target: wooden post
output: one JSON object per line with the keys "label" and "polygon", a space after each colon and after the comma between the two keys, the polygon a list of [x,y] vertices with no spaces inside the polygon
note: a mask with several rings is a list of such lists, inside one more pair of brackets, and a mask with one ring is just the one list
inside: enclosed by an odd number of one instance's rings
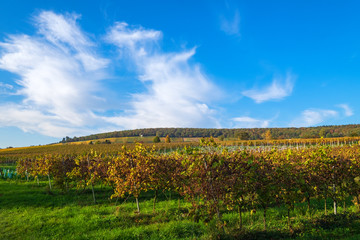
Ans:
{"label": "wooden post", "polygon": [[[135,198],[136,198],[137,212],[140,213],[139,201],[138,200],[138,195],[136,194]],[[133,162],[131,158],[130,160],[131,168],[133,168]],[[136,184],[135,182],[134,187],[136,192],[137,191]]]}
{"label": "wooden post", "polygon": [[48,173],[48,177],[50,192],[52,190],[51,181],[50,175]]}
{"label": "wooden post", "polygon": [[153,213],[155,213],[155,205],[156,203],[158,190],[156,188],[155,193],[155,194],[153,202]]}
{"label": "wooden post", "polygon": [[263,217],[263,221],[264,231],[266,231],[266,210],[267,210],[265,206],[264,208]]}
{"label": "wooden post", "polygon": [[324,205],[325,209],[325,215],[327,215],[327,187],[326,185],[325,194],[325,199],[324,197],[325,201],[325,207]]}
{"label": "wooden post", "polygon": [[[334,213],[336,216],[337,212],[337,203],[334,195],[334,203],[333,201],[334,206]],[[333,185],[333,191],[335,195],[336,192],[336,187],[334,183]]]}
{"label": "wooden post", "polygon": [[242,210],[240,205],[238,205],[239,219],[239,228],[242,229]]}
{"label": "wooden post", "polygon": [[333,183],[334,181],[333,186],[334,201],[333,205],[334,203],[334,213],[336,216],[337,212],[337,208],[336,195],[335,196],[336,192],[335,179],[334,166],[332,167],[333,171]]}
{"label": "wooden post", "polygon": [[[94,190],[93,183],[91,182],[92,195],[93,195],[94,204],[96,204],[96,202]],[[90,167],[89,157],[87,156],[88,167]],[[91,173],[89,168],[90,176],[91,178]]]}
{"label": "wooden post", "polygon": [[140,210],[138,198],[136,195],[136,202],[137,208],[137,212],[140,213]]}

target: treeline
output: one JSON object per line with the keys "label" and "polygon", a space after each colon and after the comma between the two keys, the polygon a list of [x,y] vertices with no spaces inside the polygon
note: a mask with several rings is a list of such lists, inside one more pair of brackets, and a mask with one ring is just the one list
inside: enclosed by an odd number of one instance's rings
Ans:
{"label": "treeline", "polygon": [[95,134],[87,136],[77,137],[76,136],[72,138],[68,136],[62,139],[61,143],[94,140],[108,138],[133,137],[146,136],[153,136],[166,137],[168,134],[170,137],[185,138],[205,137],[228,138],[235,138],[239,140],[256,140],[265,139],[266,132],[270,131],[272,139],[283,139],[306,138],[317,138],[321,137],[325,138],[344,137],[349,137],[360,136],[360,124],[355,124],[353,125],[329,126],[294,128],[263,128],[241,129],[217,129],[195,128],[152,128],[131,130],[117,131],[105,133]]}
{"label": "treeline", "polygon": [[[26,158],[18,161],[17,172],[28,179],[31,177],[37,179],[42,176],[48,177],[50,191],[54,183],[65,191],[75,186],[79,188],[91,187],[94,202],[96,202],[95,184],[106,184],[112,187],[113,191],[112,198],[126,198],[131,195],[136,199],[138,212],[140,212],[140,204],[138,200],[142,193],[150,190],[154,190],[154,212],[158,192],[167,190],[178,193],[186,200],[192,203],[189,212],[196,219],[211,219],[215,217],[221,221],[222,214],[227,211],[237,211],[239,215],[239,224],[242,225],[242,214],[246,211],[253,212],[257,210],[263,210],[264,229],[266,229],[267,209],[274,206],[286,206],[288,210],[288,225],[291,230],[291,212],[297,203],[305,201],[310,212],[311,206],[310,202],[315,199],[332,199],[334,203],[334,211],[336,215],[336,206],[349,197],[354,197],[354,202],[360,207],[360,184],[358,180],[360,176],[360,145],[338,147],[320,146],[311,148],[279,150],[275,148],[271,150],[252,149],[229,151],[223,148],[218,149],[213,141],[203,141],[204,149],[194,148],[186,148],[181,151],[163,154],[138,144],[134,149],[123,149],[115,154],[108,154],[92,152],[77,155],[71,154],[65,155],[57,154]],[[326,215],[328,208],[325,200],[324,210]]]}

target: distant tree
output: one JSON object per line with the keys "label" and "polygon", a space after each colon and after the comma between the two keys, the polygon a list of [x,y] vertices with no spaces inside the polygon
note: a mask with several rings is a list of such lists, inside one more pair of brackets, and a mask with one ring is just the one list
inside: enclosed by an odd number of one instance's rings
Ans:
{"label": "distant tree", "polygon": [[250,138],[250,134],[247,132],[241,132],[237,134],[237,137],[241,140],[249,140]]}
{"label": "distant tree", "polygon": [[264,139],[267,140],[271,140],[272,139],[272,135],[270,130],[267,130],[264,134]]}
{"label": "distant tree", "polygon": [[160,141],[160,140],[159,136],[155,136],[153,139],[154,144],[155,143],[159,143]]}
{"label": "distant tree", "polygon": [[321,128],[319,131],[319,136],[324,138],[325,136],[326,138],[327,130],[325,128]]}
{"label": "distant tree", "polygon": [[303,138],[318,138],[319,136],[317,132],[311,131],[308,131],[301,133],[300,137]]}
{"label": "distant tree", "polygon": [[89,144],[92,145],[94,144],[93,141],[90,141]]}
{"label": "distant tree", "polygon": [[221,135],[218,137],[220,141],[224,141],[225,138],[224,135]]}
{"label": "distant tree", "polygon": [[349,133],[348,136],[353,137],[359,136],[359,133],[355,131],[353,131]]}
{"label": "distant tree", "polygon": [[165,143],[170,143],[171,141],[170,136],[168,135],[166,135],[165,139]]}
{"label": "distant tree", "polygon": [[332,138],[333,136],[330,132],[326,134],[326,138]]}

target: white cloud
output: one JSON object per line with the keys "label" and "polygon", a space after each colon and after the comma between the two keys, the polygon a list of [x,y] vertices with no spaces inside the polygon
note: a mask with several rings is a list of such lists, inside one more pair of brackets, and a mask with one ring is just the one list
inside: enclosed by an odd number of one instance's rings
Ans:
{"label": "white cloud", "polygon": [[301,113],[301,116],[293,121],[290,126],[297,127],[307,127],[316,125],[321,123],[328,119],[333,118],[338,116],[338,112],[333,110],[313,109],[307,109]]}
{"label": "white cloud", "polygon": [[262,89],[257,89],[247,90],[242,92],[243,95],[252,99],[257,103],[260,103],[271,100],[280,100],[286,97],[291,95],[296,77],[293,75],[289,73],[288,72],[285,79],[279,78],[274,78],[272,84]]}
{"label": "white cloud", "polygon": [[16,94],[23,96],[23,101],[9,106],[4,104],[0,105],[2,116],[6,113],[4,117],[0,118],[0,126],[15,126],[27,131],[35,131],[50,136],[60,137],[68,134],[81,132],[82,127],[98,120],[91,110],[98,101],[96,93],[99,88],[98,82],[106,76],[105,69],[109,61],[98,56],[93,49],[94,44],[82,31],[76,23],[77,15],[58,15],[52,12],[45,11],[35,18],[35,23],[38,28],[38,34],[34,36],[22,35],[11,35],[4,42],[0,42],[0,68],[18,75],[17,83],[19,87]]}
{"label": "white cloud", "polygon": [[21,129],[25,132],[38,132],[44,135],[58,137],[73,131],[70,127],[66,127],[63,121],[59,117],[52,115],[46,115],[39,110],[24,107],[17,105],[5,105],[0,107],[0,113],[1,111],[0,120],[1,126],[15,126]]}
{"label": "white cloud", "polygon": [[239,36],[240,34],[240,19],[239,12],[240,11],[236,10],[232,18],[227,18],[223,16],[221,16],[220,21],[220,27],[222,31],[229,35],[235,35]]}
{"label": "white cloud", "polygon": [[246,117],[239,117],[231,119],[235,122],[236,122],[235,127],[238,128],[266,128],[269,126],[270,120],[261,120],[248,117],[244,116]]}
{"label": "white cloud", "polygon": [[162,37],[162,33],[160,31],[152,30],[147,30],[142,27],[134,28],[130,28],[126,22],[117,22],[110,30],[107,36],[108,40],[120,47],[125,47],[130,48],[134,51],[141,51],[145,49],[137,44],[143,45],[149,41],[157,41]]}
{"label": "white cloud", "polygon": [[50,42],[66,53],[72,53],[72,56],[81,63],[83,68],[87,71],[93,71],[104,68],[108,62],[107,60],[100,58],[94,53],[92,47],[96,45],[90,40],[77,24],[76,20],[80,18],[80,16],[75,14],[59,15],[49,11],[42,11],[39,16],[35,17],[36,25],[38,26],[39,32],[42,35]]}
{"label": "white cloud", "polygon": [[353,110],[346,104],[338,104],[337,107],[342,108],[344,111],[345,116],[350,117],[348,116],[353,116],[354,114]]}
{"label": "white cloud", "polygon": [[209,107],[208,102],[217,97],[216,89],[203,72],[198,65],[189,63],[189,59],[195,54],[195,48],[187,51],[170,53],[166,53],[160,50],[156,51],[154,46],[160,38],[163,33],[153,30],[146,30],[141,27],[136,28],[130,27],[125,23],[117,23],[115,27],[111,28],[107,36],[108,41],[118,46],[122,53],[127,53],[136,67],[139,79],[147,88],[147,92],[133,95],[133,100],[130,104],[130,108],[126,110],[126,115],[107,118],[103,118],[110,122],[126,128],[161,127],[195,127],[218,126],[218,122],[213,117],[215,112]]}

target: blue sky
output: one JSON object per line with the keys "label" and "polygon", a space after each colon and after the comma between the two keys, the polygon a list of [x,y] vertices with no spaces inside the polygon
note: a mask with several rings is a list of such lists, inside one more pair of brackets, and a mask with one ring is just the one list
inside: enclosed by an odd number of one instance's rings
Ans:
{"label": "blue sky", "polygon": [[360,76],[359,60],[360,54],[360,18],[358,1],[139,1],[36,1],[14,0],[1,2],[0,13],[0,147],[37,145],[56,142],[67,136],[71,137],[116,130],[156,127],[194,127],[229,128],[269,127],[299,127],[358,123]]}

